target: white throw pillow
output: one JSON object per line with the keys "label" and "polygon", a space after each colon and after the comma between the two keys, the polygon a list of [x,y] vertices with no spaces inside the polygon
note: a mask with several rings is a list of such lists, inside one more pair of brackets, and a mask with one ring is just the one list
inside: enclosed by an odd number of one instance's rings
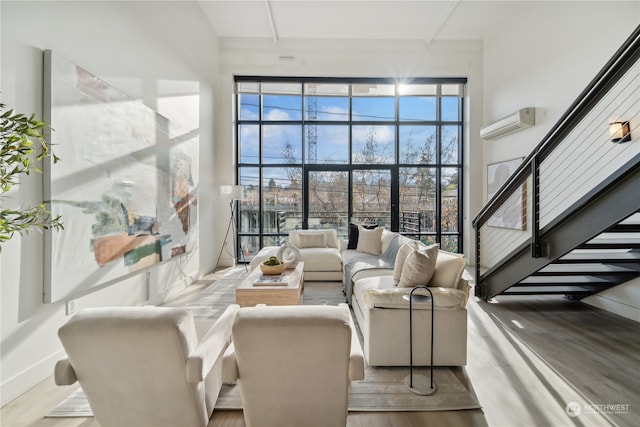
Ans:
{"label": "white throw pillow", "polygon": [[309,234],[324,234],[326,237],[326,247],[331,247],[335,248],[340,249],[340,244],[337,235],[337,231],[334,229],[325,229],[313,230],[304,229],[300,230],[290,230],[289,235],[289,243],[291,243],[300,249],[300,243],[298,237],[300,233]]}
{"label": "white throw pillow", "polygon": [[404,264],[408,255],[413,251],[418,249],[418,245],[416,241],[414,241],[407,243],[403,244],[399,249],[396,256],[394,265],[393,278],[397,285],[398,281],[399,282]]}
{"label": "white throw pillow", "polygon": [[400,280],[398,284],[399,287],[412,287],[429,284],[434,274],[439,249],[437,244],[428,247],[422,250],[413,250],[407,257],[402,270]]}
{"label": "white throw pillow", "polygon": [[378,227],[372,230],[369,230],[361,226],[358,226],[359,232],[358,241],[356,251],[368,253],[374,255],[381,255],[381,249],[382,241],[381,239],[384,228],[382,227]]}
{"label": "white throw pillow", "polygon": [[326,234],[322,233],[307,233],[299,232],[297,238],[299,244],[298,247],[302,248],[327,247],[327,243]]}
{"label": "white throw pillow", "polygon": [[440,251],[438,254],[435,267],[435,272],[429,286],[438,287],[457,288],[459,282],[466,264],[463,254],[457,254],[444,251]]}

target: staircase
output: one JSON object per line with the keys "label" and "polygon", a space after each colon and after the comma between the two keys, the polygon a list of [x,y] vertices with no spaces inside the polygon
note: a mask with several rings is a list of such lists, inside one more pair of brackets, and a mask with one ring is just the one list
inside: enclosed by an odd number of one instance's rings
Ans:
{"label": "staircase", "polygon": [[501,293],[503,295],[561,294],[573,299],[579,299],[592,294],[597,293],[640,276],[640,211],[630,217],[617,224],[613,225],[597,236],[587,241],[565,255],[560,257]]}
{"label": "staircase", "polygon": [[[513,295],[560,294],[572,299],[579,299],[628,281],[640,275],[640,27],[638,27],[518,169],[473,220],[476,237],[476,280],[475,295],[487,301],[497,295]],[[612,115],[630,120],[632,141],[623,144],[611,143],[607,124]],[[505,229],[492,226],[492,217],[508,209],[523,214],[523,229]],[[522,206],[512,206],[515,200],[521,200]]]}

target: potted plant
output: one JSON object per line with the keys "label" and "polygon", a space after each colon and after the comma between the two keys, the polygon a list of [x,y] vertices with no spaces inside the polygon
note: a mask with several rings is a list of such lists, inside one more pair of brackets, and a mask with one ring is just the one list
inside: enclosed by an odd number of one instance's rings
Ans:
{"label": "potted plant", "polygon": [[[29,117],[15,112],[11,109],[7,109],[5,105],[0,103],[0,202],[4,201],[12,187],[19,184],[20,175],[29,175],[32,171],[41,173],[32,156],[35,152],[35,160],[39,161],[51,155],[54,163],[59,160],[49,149],[42,132],[48,126],[44,122],[37,120],[33,114]],[[6,208],[0,208],[0,251],[2,243],[12,238],[15,233],[24,234],[33,228],[50,229],[63,229],[60,215],[52,217],[51,213],[42,202],[36,207]]]}

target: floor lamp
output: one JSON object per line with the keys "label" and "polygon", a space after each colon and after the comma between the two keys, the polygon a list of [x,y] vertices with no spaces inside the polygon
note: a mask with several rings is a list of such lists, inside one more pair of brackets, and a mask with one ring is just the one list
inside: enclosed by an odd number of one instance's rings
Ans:
{"label": "floor lamp", "polygon": [[[238,257],[238,250],[236,238],[237,237],[236,228],[236,202],[242,200],[243,200],[244,188],[240,185],[224,185],[220,186],[220,195],[229,201],[230,211],[230,218],[225,237],[224,242],[221,248],[216,265],[216,269],[219,264],[222,253],[226,247],[230,231],[232,235],[233,251],[233,255],[232,255],[235,267],[237,265]],[[247,267],[245,263],[245,271]]]}
{"label": "floor lamp", "polygon": [[[434,342],[434,305],[433,294],[427,286],[421,285],[413,288],[409,295],[404,295],[404,299],[409,300],[409,317],[410,351],[410,373],[404,380],[405,385],[413,392],[420,395],[431,395],[437,390],[433,380],[433,364]],[[413,301],[426,303],[431,302],[431,332],[430,336],[431,340],[430,367],[430,382],[427,382],[426,376],[422,375],[413,375],[413,338],[412,305]],[[423,295],[414,295],[415,290],[419,288],[425,289],[429,294],[429,296]]]}

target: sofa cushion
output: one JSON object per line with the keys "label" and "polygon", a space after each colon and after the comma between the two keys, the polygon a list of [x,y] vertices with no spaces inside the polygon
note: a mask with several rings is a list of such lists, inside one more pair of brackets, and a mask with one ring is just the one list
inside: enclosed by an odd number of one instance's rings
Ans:
{"label": "sofa cushion", "polygon": [[326,234],[322,233],[317,233],[299,232],[298,235],[298,239],[299,245],[296,246],[301,249],[304,248],[327,248],[327,238]]}
{"label": "sofa cushion", "polygon": [[333,248],[340,249],[339,241],[337,235],[337,231],[334,229],[325,229],[313,230],[306,229],[302,230],[291,230],[289,233],[289,242],[299,248],[301,247],[298,237],[299,233],[313,233],[324,234],[326,237],[326,246]]}
{"label": "sofa cushion", "polygon": [[[356,281],[354,285],[354,298],[358,300],[365,308],[409,309],[409,301],[404,299],[404,295],[409,295],[413,288],[401,288],[394,286],[393,276],[379,276],[364,278]],[[448,288],[430,288],[434,297],[434,308],[437,310],[459,310],[466,306],[467,297],[465,292],[456,289]],[[431,309],[431,303],[422,303],[414,302],[411,306],[415,309]],[[426,290],[419,288],[413,293],[423,295],[430,295]]]}
{"label": "sofa cushion", "polygon": [[381,250],[382,244],[382,234],[385,228],[377,227],[372,230],[367,229],[361,226],[358,226],[359,232],[358,242],[356,250],[359,252],[363,252],[368,253],[374,255],[379,255],[383,252]]}
{"label": "sofa cushion", "polygon": [[400,278],[404,264],[408,255],[415,250],[418,249],[417,241],[414,241],[403,244],[398,251],[395,258],[393,276],[394,280],[397,284],[400,280]]}
{"label": "sofa cushion", "polygon": [[300,249],[300,259],[305,263],[304,268],[305,271],[335,271],[342,272],[342,259],[337,248],[324,248],[304,248]]}
{"label": "sofa cushion", "polygon": [[359,262],[361,261],[370,263],[375,264],[379,257],[373,255],[360,252],[353,250],[345,250],[341,253],[344,266],[345,265],[355,262]]}
{"label": "sofa cushion", "polygon": [[439,287],[457,288],[466,264],[463,254],[457,254],[444,251],[439,251],[436,261],[435,272],[428,286]]}
{"label": "sofa cushion", "polygon": [[[351,223],[349,225],[349,230],[347,248],[345,249],[357,249],[357,245],[359,236],[359,228],[358,230],[359,225]],[[362,226],[367,229],[374,229],[379,226],[376,224],[367,225],[363,224]]]}
{"label": "sofa cushion", "polygon": [[397,286],[401,287],[412,287],[429,284],[434,274],[436,263],[436,259],[438,255],[438,244],[427,247],[428,248],[421,250],[413,250],[408,254],[401,272],[401,276]]}
{"label": "sofa cushion", "polygon": [[381,242],[382,240],[381,248],[381,252],[384,253],[386,252],[394,238],[398,238],[398,247],[405,243],[407,243],[415,240],[405,236],[399,234],[399,233],[391,231],[385,228],[382,233]]}

